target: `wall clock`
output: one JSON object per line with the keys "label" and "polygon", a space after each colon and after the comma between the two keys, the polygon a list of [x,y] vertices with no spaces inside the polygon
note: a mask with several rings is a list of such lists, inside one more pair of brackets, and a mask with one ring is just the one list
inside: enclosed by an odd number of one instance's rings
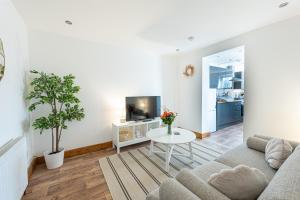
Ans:
{"label": "wall clock", "polygon": [[2,78],[3,78],[5,69],[5,57],[3,45],[1,38],[0,41],[0,82]]}
{"label": "wall clock", "polygon": [[194,67],[194,66],[190,64],[191,65],[187,65],[184,72],[183,73],[185,76],[190,77],[188,76],[193,76],[194,74],[194,70],[195,72]]}

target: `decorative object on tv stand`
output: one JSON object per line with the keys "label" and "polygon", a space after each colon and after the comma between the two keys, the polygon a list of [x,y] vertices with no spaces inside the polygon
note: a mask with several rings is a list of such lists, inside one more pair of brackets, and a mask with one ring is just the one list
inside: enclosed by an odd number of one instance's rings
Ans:
{"label": "decorative object on tv stand", "polygon": [[33,103],[29,106],[29,111],[34,111],[39,106],[46,105],[50,107],[50,113],[45,114],[34,121],[32,125],[34,128],[40,130],[40,134],[46,130],[50,129],[52,134],[52,147],[51,151],[45,151],[44,156],[47,168],[52,169],[60,167],[63,163],[64,157],[64,148],[60,148],[59,144],[61,139],[63,129],[67,129],[68,127],[66,123],[75,120],[79,121],[84,118],[84,109],[80,105],[80,100],[74,95],[80,91],[80,87],[74,85],[74,81],[75,77],[72,74],[61,77],[54,74],[48,74],[40,72],[34,70],[30,72],[36,76],[31,83],[31,90],[27,98],[28,100],[32,100]]}
{"label": "decorative object on tv stand", "polygon": [[162,119],[163,123],[167,125],[168,129],[168,134],[170,134],[171,136],[172,132],[172,127],[171,129],[172,124],[174,121],[177,115],[177,113],[166,110],[161,116],[161,121]]}
{"label": "decorative object on tv stand", "polygon": [[0,82],[2,78],[3,78],[5,69],[5,57],[3,44],[1,38],[0,41]]}
{"label": "decorative object on tv stand", "polygon": [[126,121],[126,111],[124,107],[121,112],[120,123],[125,123]]}
{"label": "decorative object on tv stand", "polygon": [[193,65],[189,64],[190,65],[187,65],[184,72],[182,73],[186,76],[189,77],[194,75],[194,72],[195,70]]}

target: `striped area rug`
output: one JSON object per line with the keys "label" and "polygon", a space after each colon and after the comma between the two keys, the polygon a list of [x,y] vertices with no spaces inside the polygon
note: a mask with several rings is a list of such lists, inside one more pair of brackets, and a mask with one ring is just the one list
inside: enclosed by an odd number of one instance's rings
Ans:
{"label": "striped area rug", "polygon": [[[198,166],[215,159],[229,149],[229,148],[223,145],[221,146],[217,144],[213,145],[208,145],[199,141],[195,141],[192,145],[194,156],[194,163],[188,158],[180,156],[176,156],[172,155],[169,172],[165,171],[165,163],[164,154],[154,154],[149,157],[149,146],[143,147],[107,157],[103,158],[99,160],[100,164],[112,196],[114,200],[144,200],[147,194],[159,187],[162,182],[167,178],[175,176],[181,169],[186,168],[192,169]],[[187,144],[176,145],[173,152],[176,153],[182,153],[187,154],[189,153]],[[153,150],[165,150],[166,147],[162,144],[156,144]]]}

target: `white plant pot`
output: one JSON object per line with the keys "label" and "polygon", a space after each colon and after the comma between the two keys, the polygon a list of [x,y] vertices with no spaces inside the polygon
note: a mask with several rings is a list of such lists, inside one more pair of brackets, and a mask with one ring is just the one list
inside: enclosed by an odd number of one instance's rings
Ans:
{"label": "white plant pot", "polygon": [[64,159],[64,148],[60,148],[60,152],[54,154],[50,154],[50,151],[46,151],[44,152],[44,156],[47,168],[50,169],[54,169],[59,167],[63,165]]}

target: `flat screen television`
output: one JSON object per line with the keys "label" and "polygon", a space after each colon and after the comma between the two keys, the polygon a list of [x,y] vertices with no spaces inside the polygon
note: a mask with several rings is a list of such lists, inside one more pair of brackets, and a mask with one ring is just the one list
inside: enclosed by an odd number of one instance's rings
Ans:
{"label": "flat screen television", "polygon": [[160,96],[138,96],[136,97],[126,97],[126,121],[145,121],[153,119],[160,116],[161,112],[161,100]]}

